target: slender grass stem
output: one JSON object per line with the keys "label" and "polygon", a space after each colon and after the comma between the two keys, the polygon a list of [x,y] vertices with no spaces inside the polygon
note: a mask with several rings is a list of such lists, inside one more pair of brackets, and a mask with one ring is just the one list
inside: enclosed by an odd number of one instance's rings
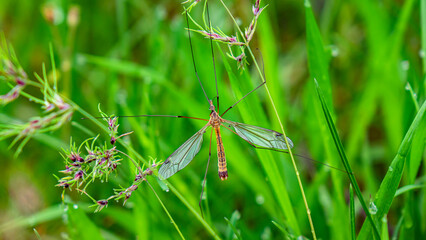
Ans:
{"label": "slender grass stem", "polygon": [[[310,209],[306,198],[303,186],[297,166],[290,146],[288,142],[286,134],[282,123],[277,110],[273,99],[268,88],[268,84],[265,79],[253,53],[252,54],[251,48],[247,45],[247,49],[251,56],[262,81],[265,82],[265,89],[278,121],[285,141],[287,146],[294,170],[295,171],[299,187],[301,192],[308,217],[312,235],[314,240],[316,238],[317,240]],[[220,0],[220,1],[234,22],[244,41],[246,41],[243,33],[232,14],[223,1],[224,0]]]}
{"label": "slender grass stem", "polygon": [[145,180],[150,188],[153,192],[159,202],[169,218],[179,234],[181,238],[181,239],[185,239],[185,238],[181,232],[179,228],[171,215],[162,201],[152,186],[149,182],[147,178],[146,180]]}

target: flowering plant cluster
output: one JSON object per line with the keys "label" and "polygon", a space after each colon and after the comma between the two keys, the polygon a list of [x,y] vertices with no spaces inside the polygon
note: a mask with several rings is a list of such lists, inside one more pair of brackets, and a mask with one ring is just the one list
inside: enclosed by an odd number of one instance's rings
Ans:
{"label": "flowering plant cluster", "polygon": [[[56,83],[56,70],[53,58],[53,52],[51,48],[52,74],[52,79],[48,78],[45,66],[42,67],[43,71],[42,77],[35,72],[36,81],[30,79],[19,63],[16,57],[12,47],[8,45],[3,35],[0,40],[0,81],[5,81],[4,84],[10,86],[10,91],[0,96],[0,105],[5,105],[17,100],[19,96],[26,98],[36,104],[39,104],[44,111],[40,116],[34,116],[30,118],[28,122],[16,121],[0,122],[0,141],[10,137],[16,136],[9,147],[12,147],[20,141],[21,141],[15,153],[15,157],[20,153],[25,145],[33,135],[52,131],[58,129],[70,120],[75,110],[70,103],[69,103],[58,93]],[[38,88],[43,96],[43,98],[36,97],[24,91],[27,86]],[[53,87],[49,82],[53,82]]]}
{"label": "flowering plant cluster", "polygon": [[[189,0],[182,3],[183,4],[190,4],[185,10],[191,20],[199,29],[191,29],[191,30],[200,34],[215,41],[226,44],[228,47],[229,51],[227,54],[228,56],[236,61],[239,68],[243,68],[247,63],[245,51],[245,48],[248,47],[253,38],[256,28],[259,16],[266,6],[261,8],[260,5],[261,0],[256,0],[255,4],[252,7],[253,18],[249,26],[245,28],[244,34],[240,31],[240,38],[237,33],[235,35],[229,36],[219,29],[211,27],[211,23],[207,24],[204,20],[204,27],[198,24],[188,13],[202,0]],[[240,50],[240,55],[235,56],[233,52],[232,47],[238,47]],[[205,15],[204,13],[208,11],[207,7],[207,1],[205,1],[203,17]],[[223,1],[221,1],[225,8],[229,11]],[[231,15],[235,22],[236,22],[233,16]]]}
{"label": "flowering plant cluster", "polygon": [[[110,138],[109,145],[105,142],[102,146],[97,143],[99,135],[93,138],[88,139],[82,142],[77,149],[75,142],[71,141],[70,148],[64,151],[63,157],[65,161],[65,170],[59,171],[67,176],[58,179],[58,183],[56,186],[63,188],[63,199],[66,189],[72,190],[74,188],[89,197],[95,204],[91,206],[96,208],[95,213],[107,206],[110,200],[123,200],[123,206],[141,183],[146,180],[146,177],[153,174],[153,169],[155,170],[158,166],[154,161],[150,162],[150,167],[143,169],[138,163],[125,153],[117,149],[116,142],[119,138],[131,134],[132,132],[125,133],[118,136],[118,118],[112,116],[108,117],[104,112],[100,111],[103,119],[107,122]],[[121,187],[113,190],[114,194],[104,199],[96,200],[86,190],[90,184],[96,181],[107,182],[111,173],[117,173],[120,163],[123,159],[122,156],[129,158],[134,165],[136,170],[135,177],[132,183],[127,187]]]}

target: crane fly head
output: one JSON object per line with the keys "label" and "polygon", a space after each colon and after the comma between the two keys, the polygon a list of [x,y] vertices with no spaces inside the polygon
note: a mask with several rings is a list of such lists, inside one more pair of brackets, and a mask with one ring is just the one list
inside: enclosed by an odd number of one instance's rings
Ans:
{"label": "crane fly head", "polygon": [[209,100],[209,104],[210,104],[209,110],[214,111],[215,111],[215,106],[213,104],[212,100]]}

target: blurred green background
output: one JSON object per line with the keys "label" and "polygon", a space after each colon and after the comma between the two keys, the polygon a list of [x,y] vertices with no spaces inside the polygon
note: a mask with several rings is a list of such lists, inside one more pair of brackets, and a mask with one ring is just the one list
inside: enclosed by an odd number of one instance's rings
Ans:
{"label": "blurred green background", "polygon": [[[307,1],[286,0],[282,1],[262,1],[261,6],[269,5],[261,14],[251,47],[260,65],[264,67],[268,88],[286,132],[295,144],[294,153],[343,169],[320,107],[313,80],[315,75],[323,85],[328,106],[331,110],[348,158],[366,202],[373,201],[392,160],[396,156],[404,136],[425,99],[425,74],[426,8],[418,1],[375,1],[363,0],[341,1],[312,1],[312,9]],[[49,44],[53,47],[60,93],[94,116],[98,116],[98,104],[106,114],[122,115],[155,114],[179,115],[208,118],[208,104],[195,77],[182,6],[179,1],[23,1],[1,0],[0,5],[0,29],[13,47],[22,66],[32,80],[34,72],[42,74],[42,62],[51,70]],[[76,110],[71,120],[57,131],[36,135],[17,158],[13,157],[16,147],[8,149],[12,139],[0,141],[0,239],[36,239],[35,228],[42,239],[136,239],[175,239],[180,237],[151,189],[143,183],[126,204],[113,202],[99,213],[93,213],[91,200],[75,191],[67,192],[67,200],[76,203],[64,211],[61,199],[62,189],[55,187],[57,171],[65,169],[60,149],[69,147],[70,137],[78,145],[86,139],[99,134],[102,141],[108,141],[108,135],[89,120],[81,120],[82,114]],[[212,228],[219,238],[280,239],[301,236],[312,238],[306,211],[291,161],[287,154],[254,149],[241,138],[223,129],[222,134],[228,162],[229,180],[221,181],[217,175],[216,144],[212,144],[212,159],[207,178],[205,213],[205,225],[197,219],[198,203],[208,155],[208,133],[200,152],[186,168],[171,178],[170,182],[183,197],[162,190],[154,177],[149,180],[186,239],[214,238],[207,229]],[[322,239],[348,239],[351,235],[349,207],[349,182],[345,174],[296,156],[317,236]],[[380,227],[382,238],[389,236],[404,239],[426,238],[426,210],[424,166],[425,120],[421,124],[413,137],[411,151],[403,158],[406,162],[400,186],[410,186],[398,196],[389,198],[392,204],[384,217],[388,222]],[[120,119],[120,132],[135,131],[126,142],[145,158],[163,160],[206,123],[194,120],[167,118]],[[239,70],[236,63],[225,56],[226,46],[214,43],[221,112],[261,82],[251,58],[245,70]],[[281,131],[269,97],[263,87],[225,115],[227,119]],[[211,99],[216,94],[209,41],[193,32],[192,38],[197,68],[205,89]],[[39,105],[22,97],[0,108],[0,123],[27,122],[31,117],[45,114]],[[107,198],[118,185],[130,185],[134,178],[128,159],[124,158],[123,163],[108,183],[97,183],[86,190],[97,199]],[[209,1],[212,25],[232,36],[238,31],[220,1]],[[242,27],[248,26],[252,18],[252,0],[225,1],[230,10]],[[358,234],[365,219],[365,213],[356,201],[355,210],[355,227]],[[193,9],[193,18],[201,22],[202,3]],[[70,11],[79,19],[77,26],[69,26]],[[40,91],[29,86],[24,90],[42,99]],[[1,80],[0,94],[8,93],[10,87]]]}

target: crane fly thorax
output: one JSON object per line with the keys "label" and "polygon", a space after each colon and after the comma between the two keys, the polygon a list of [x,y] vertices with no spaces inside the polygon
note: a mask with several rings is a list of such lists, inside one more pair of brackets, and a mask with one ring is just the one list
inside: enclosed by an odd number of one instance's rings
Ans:
{"label": "crane fly thorax", "polygon": [[220,127],[220,126],[223,121],[223,120],[217,112],[213,110],[210,115],[209,125],[210,124],[213,128],[217,128]]}

